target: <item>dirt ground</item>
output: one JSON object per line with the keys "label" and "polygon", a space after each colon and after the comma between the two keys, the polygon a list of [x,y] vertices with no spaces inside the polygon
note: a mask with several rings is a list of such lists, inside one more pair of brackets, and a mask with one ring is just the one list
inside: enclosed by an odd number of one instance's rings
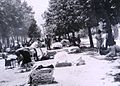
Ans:
{"label": "dirt ground", "polygon": [[[42,86],[120,86],[119,77],[116,82],[115,79],[115,75],[117,74],[120,76],[118,73],[120,72],[120,60],[119,55],[116,60],[108,61],[109,60],[104,60],[102,59],[106,57],[104,55],[102,56],[95,52],[94,49],[83,49],[81,53],[75,54],[67,54],[66,52],[62,52],[60,49],[61,53],[60,51],[57,55],[56,54],[53,60],[51,60],[39,62],[35,63],[44,64],[51,64],[55,65],[57,61],[67,61],[72,63],[72,66],[66,67],[55,67],[54,72],[55,83],[49,84],[39,85]],[[17,67],[13,69],[9,69],[5,70],[4,61],[3,59],[0,59],[0,86],[29,86],[28,83],[28,77],[31,71],[22,73],[20,73],[21,69],[18,67]],[[76,63],[79,58],[82,58],[85,62],[85,64],[83,65],[76,66]],[[84,46],[89,45],[89,42],[87,41],[82,40],[82,45]]]}
{"label": "dirt ground", "polygon": [[[120,84],[119,82],[115,82],[113,74],[114,76],[117,73],[119,73],[120,69],[118,68],[120,63],[120,59],[119,58],[116,60],[111,61],[103,60],[98,59],[100,58],[104,58],[104,56],[101,56],[96,53],[97,52],[92,51],[88,51],[86,52],[77,54],[73,54],[63,55],[68,59],[70,60],[67,60],[72,62],[72,66],[68,67],[59,67],[61,68],[55,67],[54,73],[55,83],[51,84],[45,84],[40,86],[119,86]],[[28,83],[28,75],[31,73],[29,72],[20,73],[20,69],[18,67],[13,69],[9,69],[5,70],[4,64],[4,60],[2,58],[0,61],[0,86],[30,86],[26,83]],[[75,63],[80,56],[84,61],[85,59],[85,65],[82,65],[76,66]],[[50,64],[55,63],[55,60],[47,61],[47,64]],[[44,61],[41,63],[46,63],[46,61]]]}

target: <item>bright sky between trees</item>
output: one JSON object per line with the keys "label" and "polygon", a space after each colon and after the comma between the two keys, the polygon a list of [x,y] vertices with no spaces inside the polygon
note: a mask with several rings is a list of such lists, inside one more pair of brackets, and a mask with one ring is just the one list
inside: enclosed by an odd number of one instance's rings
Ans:
{"label": "bright sky between trees", "polygon": [[32,6],[34,12],[35,12],[34,16],[37,22],[38,26],[42,26],[40,25],[43,24],[44,20],[43,22],[43,19],[41,15],[45,12],[43,11],[47,10],[49,2],[49,0],[24,0],[27,1],[28,5],[31,6]]}

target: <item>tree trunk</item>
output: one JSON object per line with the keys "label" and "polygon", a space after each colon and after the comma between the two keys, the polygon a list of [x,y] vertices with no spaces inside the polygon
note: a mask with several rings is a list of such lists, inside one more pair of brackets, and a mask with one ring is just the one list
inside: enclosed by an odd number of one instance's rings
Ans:
{"label": "tree trunk", "polygon": [[112,32],[110,20],[109,20],[107,16],[106,23],[106,32],[108,33],[108,37],[106,41],[106,47],[109,46],[113,46],[114,44],[114,38]]}
{"label": "tree trunk", "polygon": [[6,37],[7,42],[6,46],[9,47],[10,47],[10,44],[9,37]]}
{"label": "tree trunk", "polygon": [[90,47],[94,47],[92,36],[91,32],[91,28],[88,28],[88,34],[90,42]]}
{"label": "tree trunk", "polygon": [[5,38],[6,37],[2,36],[2,51],[5,51],[6,47]]}
{"label": "tree trunk", "polygon": [[15,46],[15,37],[16,36],[12,37],[12,46]]}
{"label": "tree trunk", "polygon": [[105,18],[106,26],[106,31],[108,34],[107,42],[106,46],[110,46],[114,45],[114,38],[112,32],[111,26],[110,13],[108,12],[104,9],[105,11],[105,16],[104,14]]}

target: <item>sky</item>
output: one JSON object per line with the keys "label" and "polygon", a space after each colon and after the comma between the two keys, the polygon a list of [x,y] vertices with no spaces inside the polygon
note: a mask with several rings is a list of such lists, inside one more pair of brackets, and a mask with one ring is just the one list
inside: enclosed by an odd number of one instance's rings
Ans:
{"label": "sky", "polygon": [[43,19],[41,15],[43,14],[45,10],[47,10],[49,2],[49,0],[24,0],[27,1],[28,5],[31,6],[32,6],[34,12],[35,12],[34,16],[37,22],[37,25],[41,27],[41,23],[42,25],[44,23]]}

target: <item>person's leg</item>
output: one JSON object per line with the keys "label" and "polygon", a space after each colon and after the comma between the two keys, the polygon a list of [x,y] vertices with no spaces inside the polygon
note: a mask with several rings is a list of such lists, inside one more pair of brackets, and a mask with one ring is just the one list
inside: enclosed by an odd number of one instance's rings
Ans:
{"label": "person's leg", "polygon": [[37,50],[34,48],[35,53],[34,54],[35,61],[39,61],[39,59],[37,55]]}
{"label": "person's leg", "polygon": [[49,50],[49,47],[47,43],[47,50]]}
{"label": "person's leg", "polygon": [[24,64],[24,67],[27,72],[27,64]]}
{"label": "person's leg", "polygon": [[51,50],[50,44],[48,44],[48,49]]}

